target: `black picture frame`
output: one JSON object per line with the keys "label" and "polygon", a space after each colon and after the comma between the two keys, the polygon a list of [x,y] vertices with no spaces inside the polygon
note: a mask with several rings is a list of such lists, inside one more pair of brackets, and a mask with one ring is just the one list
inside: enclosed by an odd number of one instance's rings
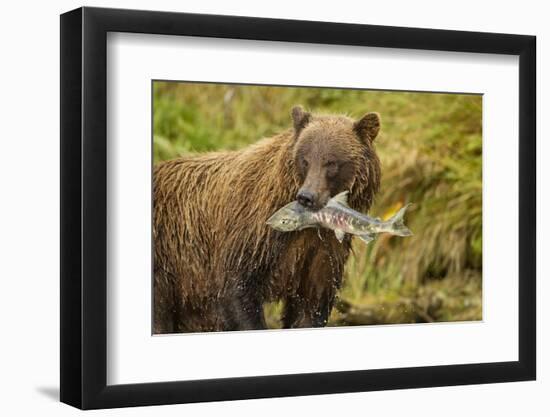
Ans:
{"label": "black picture frame", "polygon": [[[365,25],[241,17],[95,8],[84,7],[61,15],[61,330],[61,401],[79,408],[88,409],[336,393],[533,380],[536,376],[536,147],[535,141],[536,77],[536,38],[532,36]],[[519,361],[352,371],[133,384],[108,386],[106,382],[107,369],[106,314],[107,180],[106,41],[108,32],[120,32],[275,41],[517,55],[519,61]]]}

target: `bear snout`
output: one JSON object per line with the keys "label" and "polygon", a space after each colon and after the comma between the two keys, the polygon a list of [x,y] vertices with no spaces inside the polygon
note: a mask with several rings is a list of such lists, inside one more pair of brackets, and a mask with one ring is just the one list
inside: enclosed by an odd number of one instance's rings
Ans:
{"label": "bear snout", "polygon": [[314,193],[308,190],[300,190],[297,195],[297,201],[303,206],[309,208],[313,208],[315,204],[316,197]]}
{"label": "bear snout", "polygon": [[316,192],[309,189],[302,188],[297,194],[296,198],[299,204],[309,209],[314,210],[318,210],[324,207],[328,201],[330,197],[329,192]]}

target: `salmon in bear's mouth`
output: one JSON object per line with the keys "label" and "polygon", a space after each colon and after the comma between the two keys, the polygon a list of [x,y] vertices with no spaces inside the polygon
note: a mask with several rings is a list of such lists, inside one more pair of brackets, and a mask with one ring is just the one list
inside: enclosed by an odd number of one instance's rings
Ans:
{"label": "salmon in bear's mouth", "polygon": [[274,229],[281,232],[297,231],[307,228],[325,228],[334,231],[335,235],[339,242],[343,241],[346,234],[356,235],[366,243],[372,241],[378,233],[388,233],[398,236],[411,236],[412,232],[404,225],[404,215],[409,205],[403,206],[396,214],[385,222],[379,218],[374,218],[350,208],[348,202],[349,191],[344,191],[331,198],[321,210],[314,211],[304,207],[297,201],[291,202],[280,209],[269,218],[267,224]]}

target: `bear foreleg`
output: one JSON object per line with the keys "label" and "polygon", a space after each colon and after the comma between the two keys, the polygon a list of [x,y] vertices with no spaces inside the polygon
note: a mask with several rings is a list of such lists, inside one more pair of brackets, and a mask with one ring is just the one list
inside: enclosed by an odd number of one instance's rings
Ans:
{"label": "bear foreleg", "polygon": [[224,324],[225,330],[259,330],[267,328],[264,315],[263,304],[264,301],[260,290],[252,280],[247,280],[238,284],[228,292],[224,304]]}

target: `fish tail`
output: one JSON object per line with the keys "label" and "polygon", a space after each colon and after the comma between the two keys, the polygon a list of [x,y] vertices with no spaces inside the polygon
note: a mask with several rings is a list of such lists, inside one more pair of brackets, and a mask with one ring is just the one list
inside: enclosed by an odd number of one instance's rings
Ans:
{"label": "fish tail", "polygon": [[395,235],[400,236],[409,236],[413,235],[409,228],[405,226],[404,221],[404,215],[406,211],[412,204],[408,204],[403,207],[393,216],[389,219],[390,227],[389,232]]}

